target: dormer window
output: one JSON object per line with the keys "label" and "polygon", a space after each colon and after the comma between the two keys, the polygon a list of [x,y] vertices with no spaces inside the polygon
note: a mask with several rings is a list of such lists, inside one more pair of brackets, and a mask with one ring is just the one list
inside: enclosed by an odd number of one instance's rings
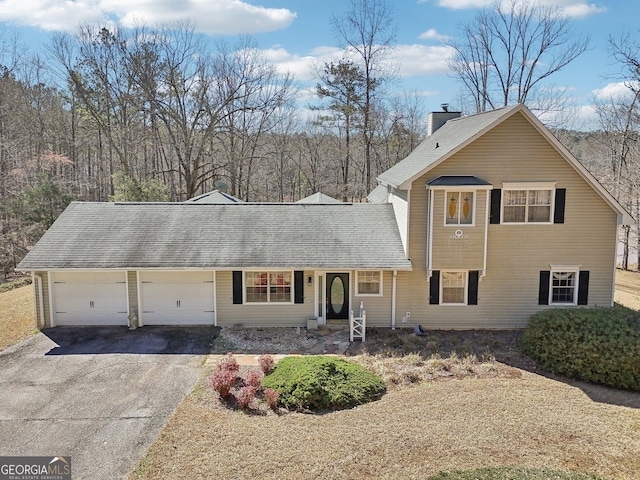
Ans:
{"label": "dormer window", "polygon": [[446,225],[473,225],[474,201],[474,192],[466,191],[451,191],[446,192],[445,213]]}

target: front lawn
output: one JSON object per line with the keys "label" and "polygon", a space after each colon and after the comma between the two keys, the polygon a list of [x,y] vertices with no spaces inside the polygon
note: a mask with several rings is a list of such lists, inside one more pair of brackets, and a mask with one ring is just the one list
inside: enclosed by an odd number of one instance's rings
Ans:
{"label": "front lawn", "polygon": [[26,338],[35,332],[34,312],[33,301],[33,286],[27,285],[0,293],[0,351]]}
{"label": "front lawn", "polygon": [[438,473],[504,466],[584,472],[610,479],[633,479],[640,470],[640,410],[595,402],[580,389],[527,372],[517,378],[468,378],[433,382],[392,389],[378,401],[347,410],[321,415],[310,415],[301,413],[252,415],[239,411],[227,410],[204,383],[183,401],[130,478],[166,478],[307,479],[324,478],[359,479],[424,479]]}

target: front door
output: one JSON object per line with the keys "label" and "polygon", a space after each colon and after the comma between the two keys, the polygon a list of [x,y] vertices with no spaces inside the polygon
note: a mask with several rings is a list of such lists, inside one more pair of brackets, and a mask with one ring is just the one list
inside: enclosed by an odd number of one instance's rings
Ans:
{"label": "front door", "polygon": [[329,320],[347,320],[349,313],[349,273],[326,273],[326,318]]}

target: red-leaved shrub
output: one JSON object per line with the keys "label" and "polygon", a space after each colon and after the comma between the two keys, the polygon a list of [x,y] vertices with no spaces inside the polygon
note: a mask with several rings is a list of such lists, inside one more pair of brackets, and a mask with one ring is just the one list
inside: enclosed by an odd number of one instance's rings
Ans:
{"label": "red-leaved shrub", "polygon": [[263,354],[258,357],[258,362],[261,369],[264,375],[268,375],[273,370],[275,362],[272,356],[268,354]]}
{"label": "red-leaved shrub", "polygon": [[256,396],[257,388],[253,386],[245,386],[240,388],[235,395],[236,401],[238,406],[244,409],[248,408],[254,400]]}
{"label": "red-leaved shrub", "polygon": [[261,381],[264,375],[260,370],[252,368],[246,372],[245,376],[243,381],[245,386],[249,386],[257,388],[256,390],[260,388]]}
{"label": "red-leaved shrub", "polygon": [[228,369],[217,369],[208,378],[210,387],[220,395],[220,397],[225,398],[229,396],[231,388],[235,386],[238,376],[236,371]]}
{"label": "red-leaved shrub", "polygon": [[263,392],[265,400],[271,409],[275,410],[277,408],[279,400],[280,393],[276,390],[268,388],[267,388],[263,390]]}
{"label": "red-leaved shrub", "polygon": [[228,370],[234,372],[238,372],[240,367],[237,362],[235,358],[233,357],[232,353],[228,353],[227,355],[218,361],[217,366],[217,370]]}

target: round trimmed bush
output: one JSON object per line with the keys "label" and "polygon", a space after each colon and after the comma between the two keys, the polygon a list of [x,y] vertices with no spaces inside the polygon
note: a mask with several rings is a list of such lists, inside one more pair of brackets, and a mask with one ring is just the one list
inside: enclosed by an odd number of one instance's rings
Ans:
{"label": "round trimmed bush", "polygon": [[568,308],[551,309],[539,312],[531,317],[523,336],[524,351],[544,370],[574,378],[624,389],[640,390],[640,318],[637,312],[619,306],[612,308]]}
{"label": "round trimmed bush", "polygon": [[305,357],[287,357],[278,363],[272,373],[266,376],[262,381],[262,387],[278,391],[280,404],[289,409],[308,409],[315,410],[348,408],[372,401],[380,397],[386,390],[386,386],[382,378],[365,368],[345,360],[326,356],[307,356]]}

